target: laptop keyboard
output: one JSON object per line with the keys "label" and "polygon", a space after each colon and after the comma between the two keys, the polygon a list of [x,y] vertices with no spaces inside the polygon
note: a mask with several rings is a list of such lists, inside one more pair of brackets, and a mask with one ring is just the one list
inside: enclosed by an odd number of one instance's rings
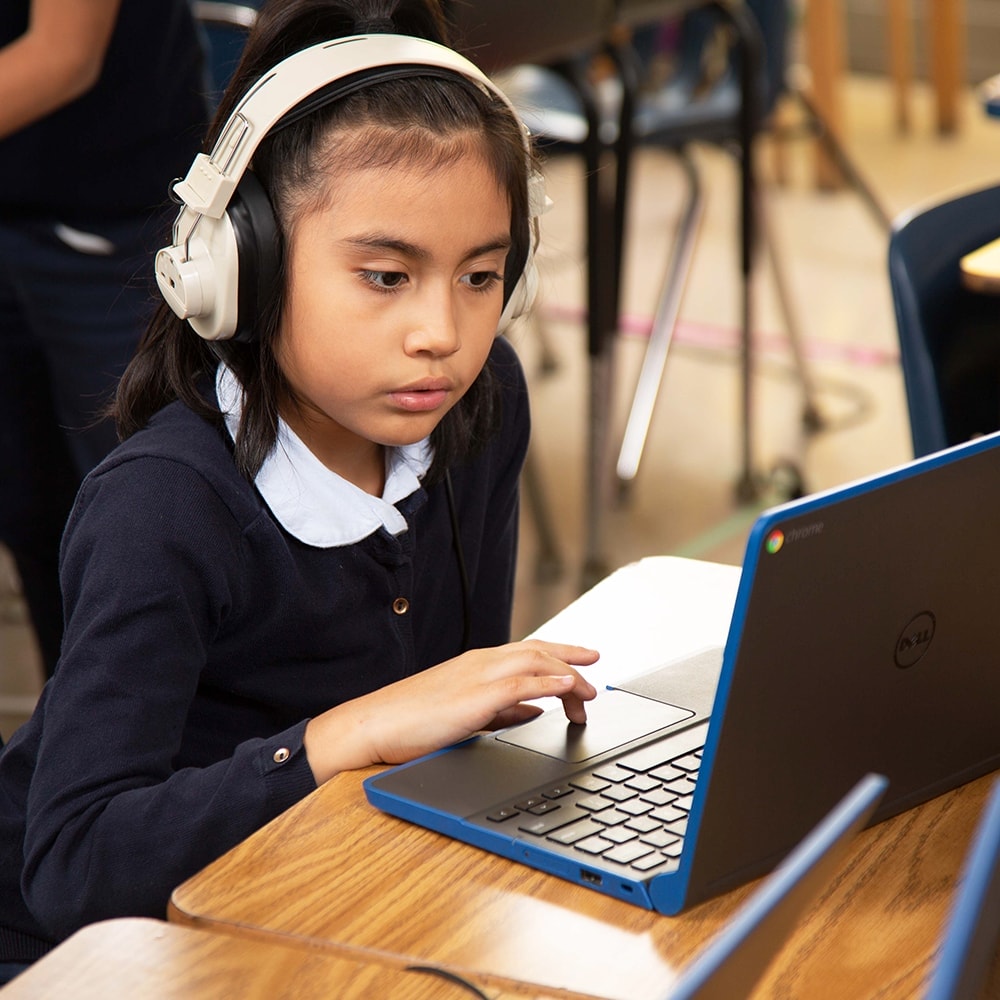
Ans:
{"label": "laptop keyboard", "polygon": [[701,746],[663,759],[667,744],[654,744],[570,777],[564,784],[554,785],[487,813],[488,822],[516,828],[519,833],[568,848],[583,862],[601,860],[624,866],[638,874],[669,872],[678,869],[694,790],[702,759]]}

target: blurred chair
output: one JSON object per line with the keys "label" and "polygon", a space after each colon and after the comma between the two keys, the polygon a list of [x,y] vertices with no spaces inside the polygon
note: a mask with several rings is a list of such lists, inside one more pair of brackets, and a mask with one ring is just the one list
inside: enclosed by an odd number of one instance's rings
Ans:
{"label": "blurred chair", "polygon": [[[712,1],[688,13],[680,25],[677,72],[667,83],[640,97],[632,122],[636,141],[676,152],[688,183],[688,201],[677,234],[627,421],[616,469],[620,483],[627,484],[636,476],[693,259],[697,232],[704,210],[704,194],[690,147],[706,142],[728,150],[737,158],[740,179],[739,262],[742,294],[741,331],[742,472],[736,490],[743,500],[757,495],[752,453],[752,278],[761,235],[769,235],[755,174],[754,140],[770,118],[783,85],[787,56],[788,12],[785,0],[749,0],[744,5]],[[816,414],[800,344],[798,326],[776,254],[770,255],[799,373],[806,391],[808,413]],[[714,78],[706,76],[705,64],[710,45],[719,40],[720,30],[729,36],[723,70]],[[623,18],[632,6],[642,7],[642,1],[619,0]]]}
{"label": "blurred chair", "polygon": [[964,287],[959,264],[962,257],[1000,236],[1000,186],[992,186],[906,213],[894,222],[889,244],[888,267],[896,318],[914,454],[920,456],[1000,428],[1000,299]]}
{"label": "blurred chair", "polygon": [[[598,92],[588,71],[592,54],[603,49],[614,22],[615,0],[511,0],[443,0],[442,6],[452,28],[453,45],[495,78],[519,111],[534,136],[543,140],[561,137],[541,127],[531,114],[531,101],[525,102],[508,71],[514,66],[546,64],[548,72],[569,95],[576,130],[574,144],[584,157],[587,273],[587,346],[589,365],[589,391],[587,428],[583,588],[605,575],[601,536],[604,504],[602,494],[609,402],[610,369],[609,356],[616,325],[618,257],[614,216],[618,199],[613,181],[618,152],[616,140],[606,143],[601,133],[602,114]],[[539,527],[542,550],[539,576],[554,576],[544,565],[559,566],[554,537],[540,494],[540,476],[530,455],[524,484]]]}
{"label": "blurred chair", "polygon": [[221,0],[192,0],[191,6],[196,20],[201,28],[207,55],[207,66],[210,78],[210,93],[213,105],[217,103],[241,56],[246,38],[257,17],[257,9],[263,0],[253,0],[247,3],[232,3]]}
{"label": "blurred chair", "polygon": [[[742,291],[742,473],[737,487],[740,497],[749,499],[757,493],[751,450],[751,379],[752,277],[760,236],[769,236],[754,174],[753,141],[766,125],[784,84],[789,13],[783,0],[749,0],[746,4],[709,0],[690,5],[681,23],[674,71],[666,81],[647,91],[640,87],[644,69],[631,44],[623,43],[616,48],[617,72],[599,94],[600,119],[596,128],[601,144],[615,151],[617,171],[613,236],[614,274],[610,308],[616,322],[619,310],[621,273],[625,249],[629,173],[633,151],[638,143],[672,150],[677,155],[687,181],[688,195],[669,258],[617,462],[618,483],[628,485],[637,472],[693,257],[705,200],[691,147],[706,142],[733,151],[738,162],[740,182],[739,248]],[[595,127],[584,120],[576,94],[551,68],[520,67],[503,80],[534,132],[573,147],[593,137]],[[766,241],[800,379],[805,391],[804,419],[808,428],[820,425],[787,284],[770,241]],[[665,7],[649,0],[616,0],[618,27],[640,34]],[[705,76],[706,52],[721,37],[728,45],[722,72],[713,77]]]}

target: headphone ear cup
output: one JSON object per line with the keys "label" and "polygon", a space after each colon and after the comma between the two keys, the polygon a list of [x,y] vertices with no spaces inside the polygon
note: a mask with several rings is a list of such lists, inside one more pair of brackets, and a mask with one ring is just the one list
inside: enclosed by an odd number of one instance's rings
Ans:
{"label": "headphone ear cup", "polygon": [[533,245],[521,274],[504,306],[498,325],[498,332],[502,333],[515,320],[529,311],[537,294],[539,279],[534,257],[534,240]]}
{"label": "headphone ear cup", "polygon": [[253,339],[258,319],[276,291],[280,278],[281,247],[277,226],[268,196],[255,176],[249,171],[244,174],[221,218],[199,217],[197,226],[183,243],[165,247],[158,252],[155,263],[156,279],[162,293],[175,314],[184,319],[201,338],[212,341],[236,338],[244,341]]}
{"label": "headphone ear cup", "polygon": [[236,299],[237,305],[236,321],[231,336],[235,339],[246,342],[256,338],[256,325],[277,293],[280,280],[281,248],[278,227],[269,197],[260,182],[249,169],[240,180],[227,211],[233,231],[238,258]]}
{"label": "headphone ear cup", "polygon": [[505,303],[498,325],[498,333],[502,334],[513,321],[529,311],[537,294],[539,283],[536,255],[540,240],[540,225],[539,216],[551,208],[551,202],[546,195],[543,175],[534,168],[529,168],[528,191],[529,213],[528,223],[529,237],[526,258],[519,277]]}

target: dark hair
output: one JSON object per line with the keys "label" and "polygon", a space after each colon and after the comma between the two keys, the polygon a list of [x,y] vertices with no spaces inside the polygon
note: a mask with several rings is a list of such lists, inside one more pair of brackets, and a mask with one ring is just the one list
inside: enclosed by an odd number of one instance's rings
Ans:
{"label": "dark hair", "polygon": [[[467,152],[472,138],[510,200],[512,245],[505,273],[505,297],[509,296],[527,257],[530,240],[526,158],[521,128],[502,101],[459,75],[425,76],[416,71],[405,78],[373,83],[267,135],[255,152],[252,169],[271,199],[282,245],[298,211],[317,204],[325,190],[318,162],[333,157],[337,170],[401,162],[435,166]],[[286,289],[285,254],[281,253],[277,292],[257,320],[252,341],[204,342],[163,303],[159,308],[120,383],[112,411],[122,440],[142,428],[159,409],[177,398],[209,420],[221,422],[221,415],[204,394],[204,384],[221,359],[233,370],[244,390],[243,409],[234,460],[247,479],[254,477],[276,441],[279,405],[293,396],[276,360],[275,349]],[[234,107],[250,87],[282,59],[312,44],[348,35],[391,32],[445,42],[444,22],[435,0],[272,0],[264,5],[210,129],[205,148],[210,149]],[[437,482],[452,463],[476,453],[499,426],[499,387],[488,362],[475,382],[432,432],[434,460],[425,481]]]}

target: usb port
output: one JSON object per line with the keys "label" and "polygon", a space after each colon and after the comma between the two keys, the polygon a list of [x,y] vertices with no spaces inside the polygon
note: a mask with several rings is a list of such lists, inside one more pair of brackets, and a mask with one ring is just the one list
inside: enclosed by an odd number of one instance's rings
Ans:
{"label": "usb port", "polygon": [[584,882],[600,886],[602,883],[602,875],[583,869],[581,869],[580,874],[581,878]]}

